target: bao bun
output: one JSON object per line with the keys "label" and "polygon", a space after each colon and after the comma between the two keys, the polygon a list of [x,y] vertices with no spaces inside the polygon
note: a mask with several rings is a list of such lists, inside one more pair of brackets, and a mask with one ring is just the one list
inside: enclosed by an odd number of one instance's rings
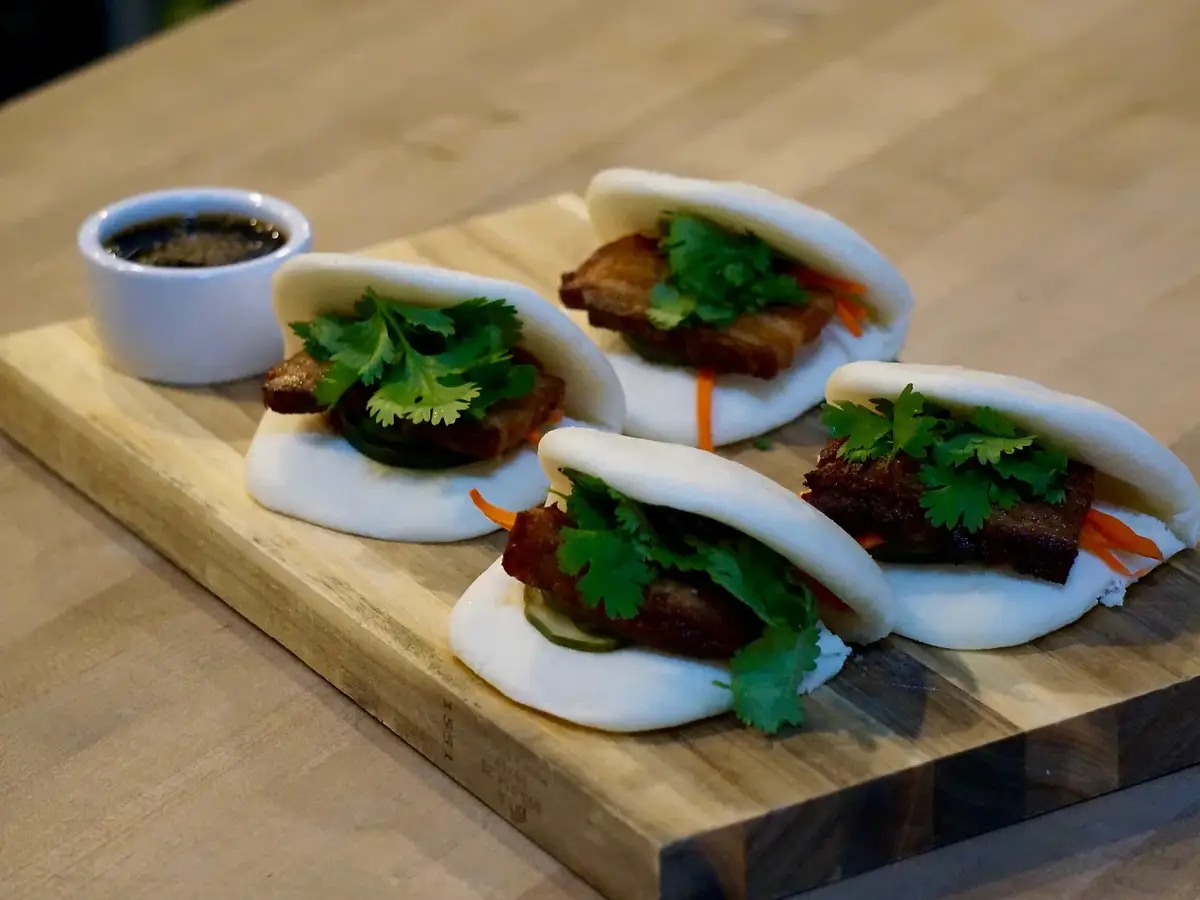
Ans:
{"label": "bao bun", "polygon": [[[860,643],[876,642],[892,629],[895,602],[878,566],[851,536],[788,490],[752,470],[717,455],[691,448],[578,428],[562,428],[543,438],[538,453],[554,491],[568,493],[571,485],[561,469],[573,469],[600,478],[611,487],[642,503],[665,506],[718,521],[766,544],[833,592],[849,609],[839,614],[827,614],[817,669],[810,673],[800,690],[810,690],[837,673],[849,652],[842,639]],[[514,701],[571,722],[612,731],[635,731],[672,726],[726,712],[732,695],[712,683],[728,676],[723,666],[632,648],[601,654],[564,649],[543,638],[524,618],[520,584],[506,574],[498,561],[469,588],[450,613],[449,638],[452,651],[468,667]]]}
{"label": "bao bun", "polygon": [[[1200,487],[1184,463],[1168,448],[1134,422],[1112,409],[1089,399],[1058,392],[1022,378],[956,367],[859,361],[839,368],[828,381],[826,394],[828,402],[869,404],[872,399],[895,399],[908,384],[931,401],[956,411],[988,406],[1007,416],[1017,425],[1096,469],[1096,510],[1120,519],[1140,535],[1154,541],[1165,560],[1186,547],[1194,547],[1200,535]],[[989,649],[1026,643],[1074,622],[1099,603],[1110,606],[1121,605],[1127,587],[1161,562],[1117,553],[1135,576],[1120,575],[1090,553],[1080,551],[1065,585],[980,565],[882,565],[883,571],[899,603],[895,632],[933,646],[966,650]]]}
{"label": "bao bun", "polygon": [[[412,470],[388,467],[363,456],[330,429],[323,415],[281,415],[266,411],[246,456],[245,479],[246,489],[259,503],[278,512],[337,530],[381,539],[403,541],[453,541],[483,535],[497,528],[470,502],[469,491],[474,486],[498,503],[521,508],[537,503],[545,494],[547,483],[532,445],[497,460],[487,460],[447,470]],[[290,322],[306,321],[324,313],[350,313],[365,289],[411,304],[443,309],[477,297],[504,300],[517,310],[522,324],[521,346],[535,356],[547,370],[566,381],[565,420],[620,432],[626,410],[620,383],[604,355],[566,315],[535,292],[519,284],[434,267],[373,259],[347,254],[312,253],[292,259],[278,270],[273,285],[273,303],[289,356],[303,348],[301,340],[288,328]]]}
{"label": "bao bun", "polygon": [[[861,300],[873,314],[861,337],[856,337],[835,319],[823,329],[820,338],[802,350],[792,368],[767,381],[746,376],[718,377],[713,395],[713,441],[719,446],[765,433],[791,421],[821,401],[826,380],[839,365],[858,359],[895,359],[907,338],[914,301],[911,289],[895,267],[866,240],[842,221],[800,202],[748,184],[696,179],[619,167],[597,173],[585,193],[586,211],[599,242],[606,243],[631,233],[654,231],[665,212],[699,215],[727,228],[755,233],[784,256],[829,275],[859,283],[867,290]],[[652,363],[635,354],[616,333],[593,331],[616,368],[628,398],[628,435],[689,445],[697,444],[696,371]]]}

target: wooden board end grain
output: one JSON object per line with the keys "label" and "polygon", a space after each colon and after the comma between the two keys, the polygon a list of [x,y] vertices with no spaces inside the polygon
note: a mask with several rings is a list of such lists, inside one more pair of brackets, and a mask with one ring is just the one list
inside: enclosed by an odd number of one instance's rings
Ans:
{"label": "wooden board end grain", "polygon": [[[774,898],[869,870],[904,857],[1200,762],[1200,721],[1191,713],[1200,700],[1200,589],[1194,553],[1182,554],[1133,589],[1124,609],[1093,611],[1079,623],[1028,647],[989,653],[944,653],[896,639],[856,655],[840,677],[811,696],[808,728],[784,739],[768,740],[722,718],[669,733],[635,737],[605,736],[555,723],[509,704],[453,661],[443,636],[447,611],[464,589],[501,551],[500,536],[448,546],[395,545],[332,533],[258,508],[242,489],[242,458],[261,412],[257,383],[191,390],[154,387],[109,370],[84,321],[19,333],[0,340],[0,428],[280,643],[538,843],[613,898]],[[594,247],[579,197],[561,196],[364,251],[373,256],[429,262],[524,281],[553,298],[558,276]],[[730,454],[794,488],[814,460],[823,436],[810,416],[775,434],[772,450],[735,446]],[[1067,338],[1059,362],[1077,358],[1087,334]],[[1018,338],[1001,331],[963,341],[962,347]],[[1037,377],[1045,360],[1018,373]],[[1165,437],[1178,445],[1186,430]]]}

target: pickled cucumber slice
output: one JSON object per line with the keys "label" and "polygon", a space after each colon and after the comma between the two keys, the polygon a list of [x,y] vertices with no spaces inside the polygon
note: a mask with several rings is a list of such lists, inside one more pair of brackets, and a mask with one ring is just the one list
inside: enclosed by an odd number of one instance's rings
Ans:
{"label": "pickled cucumber slice", "polygon": [[618,638],[597,633],[575,622],[562,610],[548,603],[543,593],[539,590],[528,586],[524,586],[525,615],[528,622],[550,642],[568,649],[586,652],[605,653],[619,649],[624,643]]}
{"label": "pickled cucumber slice", "polygon": [[398,439],[395,434],[400,430],[381,425],[364,412],[352,410],[338,404],[330,412],[330,421],[336,431],[342,435],[353,448],[363,455],[387,466],[410,469],[427,470],[450,469],[478,461],[463,454],[418,441]]}

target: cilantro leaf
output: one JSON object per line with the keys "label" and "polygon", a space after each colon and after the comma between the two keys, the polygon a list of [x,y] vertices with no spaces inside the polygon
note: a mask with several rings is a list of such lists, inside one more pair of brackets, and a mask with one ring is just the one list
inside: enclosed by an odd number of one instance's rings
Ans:
{"label": "cilantro leaf", "polygon": [[593,608],[602,605],[605,615],[612,619],[627,619],[636,616],[644,598],[645,590],[655,576],[654,568],[632,550],[632,542],[626,534],[607,530],[583,530],[565,527],[561,532],[562,540],[557,555],[559,566],[565,574],[573,576],[583,573],[578,582],[580,594],[585,604]]}
{"label": "cilantro leaf", "polygon": [[808,587],[794,579],[792,566],[780,554],[758,541],[719,526],[716,534],[701,535],[694,518],[684,514],[672,513],[668,522],[662,521],[663,511],[634,501],[595,478],[571,471],[566,473],[575,486],[568,500],[568,509],[578,524],[599,527],[600,522],[607,520],[611,529],[624,535],[640,558],[659,569],[702,573],[756,613],[765,624],[802,628],[817,618],[815,600]]}
{"label": "cilantro leaf", "polygon": [[383,318],[399,330],[408,330],[405,326],[415,329],[423,329],[432,333],[447,336],[456,333],[455,322],[445,310],[415,305],[391,303],[383,300],[376,295],[372,289],[368,288],[363,297],[373,299]]}
{"label": "cilantro leaf", "polygon": [[[615,501],[613,508],[613,518],[618,528],[634,540],[643,545],[643,552],[651,556],[662,541],[654,527],[650,522],[641,505],[613,491],[609,497]],[[671,555],[664,552],[662,555]]]}
{"label": "cilantro leaf", "polygon": [[469,332],[494,334],[496,343],[506,348],[514,345],[520,337],[521,331],[520,319],[516,308],[505,301],[485,298],[474,298],[458,304],[445,310],[446,315],[453,321],[455,334],[460,336]]}
{"label": "cilantro leaf", "polygon": [[564,470],[564,473],[572,483],[572,490],[567,499],[567,510],[575,522],[577,527],[584,530],[601,530],[609,527],[613,514],[615,503],[608,487],[602,480],[573,470]]}
{"label": "cilantro leaf", "polygon": [[992,466],[997,465],[1002,458],[1033,445],[1035,438],[1030,435],[1016,437],[980,436],[974,443],[974,453],[979,462]]}
{"label": "cilantro leaf", "polygon": [[992,481],[990,488],[989,497],[994,504],[1004,509],[1010,509],[1021,501],[1021,495],[1015,488],[998,481]]}
{"label": "cilantro leaf", "polygon": [[1067,468],[1068,458],[1062,451],[1039,448],[1030,453],[1003,457],[994,464],[997,471],[1005,478],[1021,482],[1028,487],[1033,496],[1051,503],[1061,503],[1066,496],[1062,483]]}
{"label": "cilantro leaf", "polygon": [[404,358],[402,374],[386,381],[373,395],[367,403],[367,408],[383,426],[391,426],[396,419],[406,419],[415,423],[452,424],[479,394],[478,386],[468,383],[452,386],[439,382],[440,369],[431,358],[408,352]]}
{"label": "cilantro leaf", "polygon": [[784,264],[768,244],[756,235],[732,231],[702,217],[669,213],[662,222],[660,247],[666,259],[669,276],[653,288],[648,318],[655,327],[666,331],[691,322],[719,328],[727,327],[744,314],[755,313],[771,305],[804,305],[811,297],[792,275],[780,270]]}
{"label": "cilantro leaf", "polygon": [[615,620],[637,616],[651,582],[675,572],[701,573],[754,611],[766,626],[762,636],[741,649],[730,661],[730,682],[724,686],[734,693],[734,709],[743,722],[773,734],[784,724],[799,724],[803,713],[797,688],[818,657],[818,607],[810,590],[795,578],[793,566],[774,550],[723,525],[685,512],[639,503],[595,477],[567,468],[562,472],[573,484],[564,501],[573,525],[562,529],[557,561],[562,572],[578,577],[577,586],[584,603]]}
{"label": "cilantro leaf", "polygon": [[[489,407],[503,400],[520,398],[530,393],[536,385],[538,371],[535,366],[523,364],[513,365],[506,362],[499,362],[472,369],[464,376],[464,380],[476,384],[480,391],[467,410],[476,419],[483,419]],[[453,379],[443,378],[443,383],[453,383]]]}
{"label": "cilantro leaf", "polygon": [[870,401],[877,413],[890,421],[894,418],[895,412],[895,403],[891,400],[884,398],[874,398]]}
{"label": "cilantro leaf", "polygon": [[670,330],[676,328],[696,311],[696,301],[693,296],[680,293],[676,287],[663,283],[658,283],[653,287],[650,297],[650,307],[646,315],[651,324],[662,330]]}
{"label": "cilantro leaf", "polygon": [[1067,494],[1066,487],[1061,485],[1049,488],[1039,495],[1039,498],[1050,504],[1055,505],[1061,504],[1065,501]]}
{"label": "cilantro leaf", "polygon": [[991,407],[979,407],[963,415],[930,401],[908,384],[894,400],[871,399],[872,408],[851,403],[822,405],[822,421],[834,438],[844,438],[837,455],[854,463],[887,456],[889,466],[898,455],[929,461],[918,473],[925,488],[920,501],[930,522],[940,527],[978,530],[996,506],[1006,510],[1029,498],[1060,504],[1065,498],[1066,453],[1041,445],[1034,434],[1023,433],[1011,419]]}
{"label": "cilantro leaf", "polygon": [[925,398],[909,384],[902,391],[895,401],[891,410],[893,442],[892,457],[899,451],[918,459],[925,457],[927,449],[937,443],[938,437],[936,429],[939,424],[937,419],[923,414]]}
{"label": "cilantro leaf", "polygon": [[800,725],[803,721],[803,710],[799,687],[805,674],[814,669],[819,654],[817,626],[813,624],[801,630],[778,626],[768,628],[761,637],[740,649],[730,661],[730,681],[726,686],[733,693],[733,711],[743,723],[769,734],[775,734],[785,725]]}
{"label": "cilantro leaf", "polygon": [[471,334],[456,342],[434,357],[440,369],[447,374],[465,374],[475,369],[508,362],[511,358],[511,354],[507,346],[500,343],[497,333],[486,329]]}
{"label": "cilantro leaf", "polygon": [[787,566],[782,566],[779,554],[758,541],[743,536],[734,543],[712,544],[702,547],[706,562],[705,569],[710,578],[751,609],[769,626],[801,628],[817,617],[815,600],[807,587],[791,578]]}
{"label": "cilantro leaf", "polygon": [[1018,436],[1016,426],[1004,415],[989,407],[978,407],[972,412],[969,420],[979,431],[992,436],[1014,438]]}
{"label": "cilantro leaf", "polygon": [[967,431],[958,433],[939,444],[935,450],[934,456],[939,465],[953,464],[957,465],[975,459],[987,465],[995,466],[1007,455],[1031,446],[1035,440],[1032,436],[1006,437],[990,436]]}
{"label": "cilantro leaf", "polygon": [[369,386],[379,381],[383,374],[384,367],[396,361],[398,350],[390,335],[385,318],[381,316],[372,316],[361,321],[347,324],[342,327],[340,334],[341,347],[332,356],[333,361],[357,370],[363,384]]}
{"label": "cilantro leaf", "polygon": [[312,331],[312,323],[299,321],[289,323],[290,330],[304,342],[304,351],[315,360],[323,362],[330,359],[331,353],[318,341],[314,337]]}
{"label": "cilantro leaf", "polygon": [[887,452],[886,446],[876,454],[882,442],[892,434],[892,422],[869,407],[847,402],[839,406],[828,403],[822,405],[821,420],[834,438],[846,438],[837,455],[849,458],[849,454],[861,451],[868,455],[860,458],[868,458],[872,455],[881,455]]}
{"label": "cilantro leaf", "polygon": [[809,292],[802,288],[794,276],[784,272],[769,271],[758,278],[751,284],[763,306],[776,305],[802,305],[808,302],[810,298]]}
{"label": "cilantro leaf", "polygon": [[405,303],[382,296],[368,286],[354,305],[354,315],[325,314],[308,321],[290,323],[291,330],[304,341],[305,351],[319,362],[328,363],[315,389],[316,400],[325,407],[333,406],[355,385],[373,389],[365,403],[376,424],[388,428],[401,419],[416,423],[453,424],[465,412],[480,420],[494,403],[527,395],[537,385],[536,367],[514,361],[512,351],[520,337],[521,325],[517,310],[505,301],[477,297],[447,308],[433,308]]}
{"label": "cilantro leaf", "polygon": [[332,406],[338,402],[344,393],[356,384],[359,379],[359,370],[353,366],[340,362],[334,362],[330,367],[326,368],[314,391],[316,401],[325,406]]}
{"label": "cilantro leaf", "polygon": [[317,361],[329,361],[332,357],[343,345],[341,333],[344,326],[356,320],[350,318],[330,315],[319,317],[310,322],[292,322],[288,327],[305,342],[305,351]]}
{"label": "cilantro leaf", "polygon": [[630,618],[636,615],[643,601],[646,587],[657,575],[656,567],[639,551],[635,525],[621,527],[617,514],[618,507],[634,504],[599,478],[566,468],[563,473],[572,483],[572,489],[566,498],[566,510],[576,526],[562,529],[557,558],[560,569],[566,574],[574,576],[583,573],[577,584],[583,602],[591,608],[603,607],[604,614],[613,619]]}
{"label": "cilantro leaf", "polygon": [[926,489],[922,494],[919,502],[927,511],[927,517],[934,526],[953,528],[961,523],[967,530],[973,532],[979,529],[990,513],[992,498],[992,482],[983,471],[976,467],[953,468],[926,464],[920,469],[920,478]]}

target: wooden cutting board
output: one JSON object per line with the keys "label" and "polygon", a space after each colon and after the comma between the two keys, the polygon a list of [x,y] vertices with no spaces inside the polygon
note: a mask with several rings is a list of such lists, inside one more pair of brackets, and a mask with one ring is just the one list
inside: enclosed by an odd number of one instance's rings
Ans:
{"label": "wooden cutting board", "polygon": [[[0,340],[0,428],[279,642],[546,849],[613,898],[773,898],[882,866],[892,861],[1200,762],[1200,575],[1195,554],[1186,551],[1133,588],[1123,609],[1094,609],[1082,621],[1031,646],[987,653],[939,652],[895,638],[855,656],[840,676],[810,697],[807,729],[772,741],[723,718],[669,733],[637,737],[606,736],[564,726],[510,704],[454,662],[443,636],[447,611],[464,589],[501,552],[502,536],[442,546],[389,544],[333,533],[259,509],[242,490],[242,459],[261,412],[257,382],[193,390],[152,387],[108,369],[84,321],[21,332]],[[1127,298],[1120,316],[1070,316],[1082,297],[1066,295],[1032,310],[1016,295],[919,307],[906,359],[1006,367],[1059,388],[1085,392],[1138,418],[1197,468],[1200,450],[1190,390],[1165,380],[1170,371],[1195,374],[1188,306],[1166,302],[1136,325],[1140,300]],[[595,245],[579,198],[568,194],[363,251],[372,256],[427,262],[525,281],[552,298],[559,273],[577,264]],[[824,439],[811,415],[774,435],[772,448],[733,447],[730,455],[796,489]]]}

